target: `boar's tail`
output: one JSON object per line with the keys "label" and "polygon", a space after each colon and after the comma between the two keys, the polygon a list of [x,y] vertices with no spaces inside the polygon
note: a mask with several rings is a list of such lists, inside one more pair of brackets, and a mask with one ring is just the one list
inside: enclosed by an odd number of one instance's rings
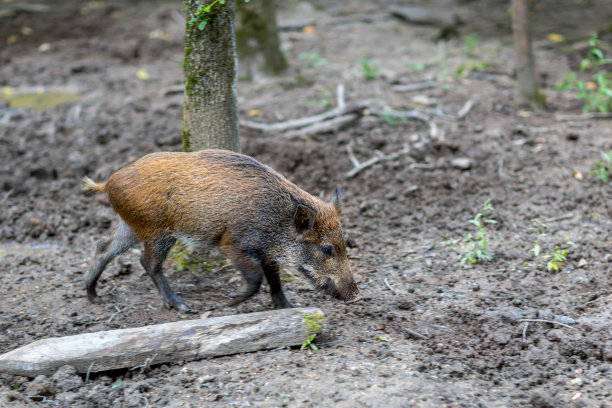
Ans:
{"label": "boar's tail", "polygon": [[86,175],[84,178],[83,176],[83,181],[84,185],[83,186],[84,190],[94,192],[100,192],[104,191],[105,185],[107,183],[96,183],[88,177]]}

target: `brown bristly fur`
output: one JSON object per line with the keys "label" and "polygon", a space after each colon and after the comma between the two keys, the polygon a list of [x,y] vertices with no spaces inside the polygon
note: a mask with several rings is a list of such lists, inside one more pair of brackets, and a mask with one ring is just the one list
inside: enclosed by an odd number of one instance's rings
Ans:
{"label": "brown bristly fur", "polygon": [[170,289],[161,272],[161,265],[173,243],[178,239],[193,243],[219,245],[246,280],[247,289],[235,302],[244,300],[256,292],[264,275],[269,283],[274,304],[278,307],[290,307],[280,287],[279,268],[282,264],[300,270],[318,286],[334,296],[345,299],[355,297],[357,290],[348,263],[345,244],[339,218],[341,193],[336,190],[330,204],[307,193],[270,168],[247,156],[217,149],[190,153],[155,153],[148,155],[116,172],[104,183],[97,184],[88,178],[84,179],[86,190],[98,192],[105,191],[113,208],[120,217],[120,223],[111,239],[99,246],[94,263],[86,281],[89,298],[96,299],[95,288],[97,279],[108,262],[138,241],[143,241],[145,248],[141,262],[158,287],[166,307],[187,308]]}

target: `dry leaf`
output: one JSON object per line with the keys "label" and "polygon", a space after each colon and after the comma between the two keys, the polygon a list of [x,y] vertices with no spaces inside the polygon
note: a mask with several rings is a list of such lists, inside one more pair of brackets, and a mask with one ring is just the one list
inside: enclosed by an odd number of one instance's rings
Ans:
{"label": "dry leaf", "polygon": [[575,179],[579,180],[583,180],[583,176],[581,172],[580,171],[575,169],[574,171],[573,169],[573,175]]}
{"label": "dry leaf", "polygon": [[551,42],[558,43],[565,41],[565,39],[563,35],[555,33],[550,33],[549,35],[548,33],[548,38]]}
{"label": "dry leaf", "polygon": [[248,114],[250,115],[248,116],[254,117],[252,116],[257,116],[261,114],[261,111],[257,109],[253,109],[251,110],[250,110]]}
{"label": "dry leaf", "polygon": [[138,79],[142,80],[146,80],[149,79],[149,74],[144,68],[140,68],[139,70],[138,68],[137,75]]}
{"label": "dry leaf", "polygon": [[315,26],[313,25],[306,25],[302,30],[302,32],[306,34],[310,34],[314,32],[315,30]]}

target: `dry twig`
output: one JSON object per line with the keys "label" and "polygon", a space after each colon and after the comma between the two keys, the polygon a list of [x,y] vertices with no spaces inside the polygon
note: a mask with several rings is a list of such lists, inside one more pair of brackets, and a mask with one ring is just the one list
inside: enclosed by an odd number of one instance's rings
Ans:
{"label": "dry twig", "polygon": [[392,86],[392,89],[397,92],[408,92],[427,89],[435,87],[437,83],[436,81],[425,81],[421,82],[406,84],[397,84]]}
{"label": "dry twig", "polygon": [[111,315],[111,316],[108,321],[108,323],[112,322],[112,321],[114,318],[115,317],[123,311],[118,307],[115,305],[113,305],[117,311]]}
{"label": "dry twig", "polygon": [[612,112],[589,112],[591,113],[586,113],[578,115],[564,114],[558,114],[554,116],[557,121],[579,121],[595,119],[612,119]]}
{"label": "dry twig", "polygon": [[577,328],[563,323],[552,320],[538,319],[521,319],[521,322],[534,322],[547,323],[559,325],[567,328],[577,330]]}
{"label": "dry twig", "polygon": [[468,100],[464,105],[457,113],[457,119],[460,120],[464,118],[471,110],[475,104],[473,100]]}
{"label": "dry twig", "polygon": [[389,283],[387,279],[385,278],[384,277],[384,282],[387,287],[392,293],[397,294],[397,293],[392,287]]}
{"label": "dry twig", "polygon": [[269,124],[244,120],[240,121],[241,125],[249,128],[266,132],[292,131],[285,136],[291,137],[300,136],[305,134],[320,133],[332,131],[336,130],[358,119],[366,112],[373,116],[384,117],[391,116],[400,119],[408,119],[417,120],[425,122],[429,122],[429,116],[417,110],[403,111],[391,109],[386,103],[376,100],[364,101],[354,104],[346,105],[344,94],[344,86],[340,83],[337,88],[337,106],[330,110],[316,115]]}
{"label": "dry twig", "polygon": [[428,338],[428,337],[420,333],[408,328],[404,328],[405,332],[411,336],[422,340],[427,340]]}
{"label": "dry twig", "polygon": [[156,357],[157,357],[158,353],[156,352],[150,357],[146,359],[145,360],[143,364],[132,367],[129,371],[131,371],[135,370],[139,368],[141,369],[141,373],[148,369],[151,364]]}

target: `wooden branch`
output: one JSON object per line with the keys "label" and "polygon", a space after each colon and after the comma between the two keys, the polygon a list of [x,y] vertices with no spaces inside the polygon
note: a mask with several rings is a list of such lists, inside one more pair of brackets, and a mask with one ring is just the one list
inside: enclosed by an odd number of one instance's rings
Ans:
{"label": "wooden branch", "polygon": [[595,119],[612,119],[612,112],[591,112],[589,113],[585,113],[580,115],[562,114],[558,114],[554,116],[557,121],[579,121]]}
{"label": "wooden branch", "polygon": [[468,100],[464,105],[458,112],[457,115],[457,119],[460,120],[464,118],[470,112],[474,105],[474,101],[472,100]]}
{"label": "wooden branch", "polygon": [[204,319],[180,321],[143,327],[89,333],[71,336],[39,340],[0,356],[0,372],[23,376],[34,377],[40,374],[50,374],[63,365],[70,365],[75,367],[80,374],[125,368],[138,368],[160,363],[195,360],[210,357],[255,351],[302,344],[314,332],[305,321],[304,315],[323,314],[320,309],[309,307],[277,310]]}
{"label": "wooden branch", "polygon": [[343,84],[339,84],[337,88],[337,106],[330,110],[316,115],[280,122],[268,124],[244,120],[240,121],[241,126],[266,132],[272,132],[293,131],[284,136],[291,137],[295,137],[307,134],[320,133],[334,131],[361,117],[366,109],[368,114],[379,117],[392,116],[401,119],[408,119],[419,120],[425,122],[429,121],[429,116],[424,113],[417,110],[405,111],[400,111],[392,109],[383,102],[375,100],[364,101],[350,105],[346,105],[344,97],[344,88]]}
{"label": "wooden branch", "polygon": [[392,153],[388,155],[386,155],[382,152],[378,150],[374,150],[374,156],[364,162],[359,162],[355,155],[353,151],[354,141],[351,140],[346,147],[349,158],[354,167],[354,168],[349,171],[345,174],[346,178],[351,178],[355,176],[360,172],[365,169],[373,165],[382,161],[394,160],[398,158],[402,154],[406,154],[410,152],[410,146],[405,146],[401,151]]}
{"label": "wooden branch", "polygon": [[393,109],[383,102],[378,100],[371,100],[362,102],[366,107],[370,115],[380,117],[390,116],[399,119],[407,119],[416,120],[424,122],[428,122],[430,119],[428,115],[416,109],[408,111],[402,111]]}
{"label": "wooden branch", "polygon": [[309,126],[299,129],[290,131],[282,136],[289,138],[302,136],[312,134],[331,132],[337,131],[343,128],[349,124],[357,120],[361,115],[351,113],[318,123],[315,123]]}
{"label": "wooden branch", "polygon": [[435,87],[438,83],[435,81],[427,81],[423,82],[414,83],[406,84],[400,84],[392,85],[392,90],[399,92],[408,92],[427,89]]}

